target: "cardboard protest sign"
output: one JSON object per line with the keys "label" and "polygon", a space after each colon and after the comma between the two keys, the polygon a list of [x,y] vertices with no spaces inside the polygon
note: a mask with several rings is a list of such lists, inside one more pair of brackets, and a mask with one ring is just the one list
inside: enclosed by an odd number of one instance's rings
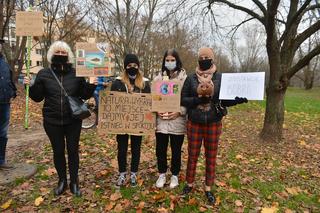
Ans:
{"label": "cardboard protest sign", "polygon": [[108,47],[107,43],[88,43],[80,42],[76,44],[76,75],[86,77],[92,76],[90,77],[97,76],[113,76],[113,62],[111,62],[111,54]]}
{"label": "cardboard protest sign", "polygon": [[248,99],[249,100],[263,100],[264,96],[265,74],[264,72],[253,72],[251,73],[223,73],[222,75],[220,92],[219,97],[219,99],[226,100],[231,100],[238,96],[239,97],[244,97]]}
{"label": "cardboard protest sign", "polygon": [[44,31],[43,13],[39,11],[31,12],[22,11],[18,11],[16,14],[16,36],[42,36]]}
{"label": "cardboard protest sign", "polygon": [[101,135],[101,133],[123,134],[144,135],[151,135],[155,133],[155,114],[151,112],[151,94],[147,94],[139,93],[130,94],[119,92],[101,91],[99,97],[99,111],[98,115],[99,119],[98,124],[98,131]]}
{"label": "cardboard protest sign", "polygon": [[155,112],[180,112],[180,105],[181,89],[182,85],[179,81],[169,80],[161,80],[157,81],[153,81],[151,90],[152,92],[152,111]]}

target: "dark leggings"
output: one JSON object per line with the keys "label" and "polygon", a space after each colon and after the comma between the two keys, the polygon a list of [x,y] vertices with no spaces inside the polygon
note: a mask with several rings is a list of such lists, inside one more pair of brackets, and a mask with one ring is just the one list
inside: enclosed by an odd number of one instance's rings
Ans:
{"label": "dark leggings", "polygon": [[[128,144],[129,134],[124,134],[126,135],[117,135],[118,151],[118,160],[119,172],[121,173],[126,172],[127,156]],[[131,163],[131,172],[137,172],[140,160],[140,150],[141,146],[142,136],[137,136],[131,135],[130,134],[131,146],[131,156],[132,154]]]}
{"label": "dark leggings", "polygon": [[67,146],[68,159],[68,163],[70,178],[70,182],[76,182],[78,178],[79,160],[79,142],[81,130],[81,126],[82,122],[80,121],[76,121],[72,123],[67,125],[55,125],[44,122],[44,127],[45,131],[48,136],[52,146],[53,151],[54,163],[56,169],[60,180],[62,179],[66,179],[66,168],[65,147],[65,143]]}
{"label": "dark leggings", "polygon": [[184,135],[165,134],[161,133],[156,133],[156,152],[158,168],[159,173],[166,173],[168,168],[167,163],[167,150],[169,142],[169,138],[170,139],[170,143],[172,155],[171,162],[171,171],[172,175],[178,175],[180,171],[181,167],[181,150],[184,139]]}

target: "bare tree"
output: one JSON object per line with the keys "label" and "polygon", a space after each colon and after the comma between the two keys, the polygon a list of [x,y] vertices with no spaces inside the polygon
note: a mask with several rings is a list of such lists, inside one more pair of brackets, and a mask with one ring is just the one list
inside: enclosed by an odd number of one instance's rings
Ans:
{"label": "bare tree", "polygon": [[[267,85],[267,100],[264,124],[260,137],[265,140],[278,141],[282,139],[282,131],[284,120],[284,97],[291,77],[310,62],[310,60],[320,54],[320,45],[316,46],[299,60],[295,64],[293,60],[297,50],[308,38],[313,36],[320,28],[320,20],[318,19],[313,22],[311,26],[304,28],[301,25],[303,19],[308,11],[318,10],[320,7],[319,1],[306,0],[304,1],[294,0],[282,2],[279,0],[269,0],[265,1],[253,0],[252,1],[256,8],[251,9],[238,3],[238,1],[218,0],[209,0],[208,2],[211,9],[216,5],[225,5],[229,7],[243,12],[248,15],[247,19],[241,22],[238,26],[251,20],[256,20],[264,27],[266,34],[266,46],[270,70],[270,79]],[[281,4],[289,10],[284,12],[282,11]]]}
{"label": "bare tree", "polygon": [[154,19],[154,17],[159,8],[163,5],[161,0],[140,0],[136,1],[128,0],[117,0],[113,1],[97,0],[95,4],[96,13],[98,18],[98,25],[102,27],[103,33],[111,46],[112,51],[115,55],[116,64],[120,67],[122,66],[122,59],[126,53],[133,52],[141,56],[145,50],[146,39],[150,32]]}
{"label": "bare tree", "polygon": [[44,66],[47,66],[46,54],[51,44],[54,40],[63,40],[69,44],[73,48],[77,41],[83,41],[87,36],[93,29],[90,24],[90,20],[85,19],[88,15],[92,7],[83,7],[83,5],[88,5],[88,1],[84,0],[80,1],[72,0],[47,0],[40,4],[40,10],[44,12],[45,22],[45,28],[44,37],[38,38],[42,49],[43,58]]}

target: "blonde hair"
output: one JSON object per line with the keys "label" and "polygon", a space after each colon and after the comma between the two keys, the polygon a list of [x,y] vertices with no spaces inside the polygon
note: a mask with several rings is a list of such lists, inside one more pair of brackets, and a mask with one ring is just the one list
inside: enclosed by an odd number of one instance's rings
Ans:
{"label": "blonde hair", "polygon": [[55,52],[59,50],[62,51],[66,51],[68,55],[68,61],[69,63],[73,63],[74,61],[74,55],[70,47],[66,42],[62,41],[54,41],[56,42],[52,43],[48,51],[47,55],[47,59],[50,64],[52,63],[52,58]]}
{"label": "blonde hair", "polygon": [[[135,86],[139,88],[140,90],[144,89],[145,85],[143,78],[143,76],[140,71],[138,71],[135,81]],[[132,85],[130,84],[130,80],[127,72],[124,70],[121,76],[121,80],[126,86],[127,84],[128,89],[131,90]]]}

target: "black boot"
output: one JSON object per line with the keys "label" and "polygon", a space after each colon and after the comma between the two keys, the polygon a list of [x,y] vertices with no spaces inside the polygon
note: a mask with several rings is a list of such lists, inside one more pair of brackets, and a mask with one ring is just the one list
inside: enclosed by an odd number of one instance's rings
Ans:
{"label": "black boot", "polygon": [[209,203],[212,205],[214,205],[216,200],[215,196],[213,195],[211,191],[205,191],[205,194]]}
{"label": "black boot", "polygon": [[61,195],[66,190],[67,186],[67,179],[59,179],[58,185],[54,190],[54,195],[57,196]]}
{"label": "black boot", "polygon": [[82,195],[80,190],[78,181],[74,182],[70,182],[70,189],[71,193],[75,195],[77,197],[81,197],[81,195]]}

